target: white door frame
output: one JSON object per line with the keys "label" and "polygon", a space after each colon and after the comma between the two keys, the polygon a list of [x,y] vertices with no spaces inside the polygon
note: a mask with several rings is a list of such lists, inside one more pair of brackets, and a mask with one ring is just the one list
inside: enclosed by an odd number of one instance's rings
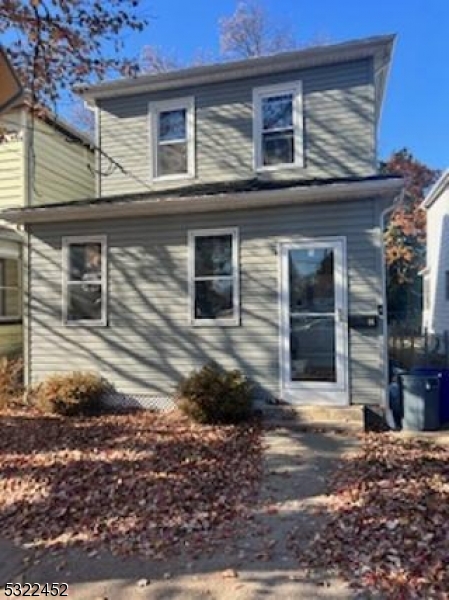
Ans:
{"label": "white door frame", "polygon": [[[293,404],[306,405],[315,405],[344,406],[349,404],[349,355],[348,332],[348,291],[346,237],[323,237],[284,241],[279,244],[280,272],[279,302],[280,310],[280,386],[282,399]],[[289,278],[289,251],[294,249],[315,248],[325,248],[330,246],[334,248],[335,292],[336,360],[337,382],[292,382],[290,374],[291,370],[290,337],[290,312],[289,307],[290,301]]]}

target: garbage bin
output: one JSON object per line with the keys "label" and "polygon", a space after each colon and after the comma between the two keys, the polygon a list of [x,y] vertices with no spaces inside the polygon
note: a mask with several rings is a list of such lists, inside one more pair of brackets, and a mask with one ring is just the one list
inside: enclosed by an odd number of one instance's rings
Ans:
{"label": "garbage bin", "polygon": [[439,428],[440,424],[440,376],[432,376],[416,374],[405,374],[400,376],[403,401],[403,429],[411,431],[420,431],[435,430]]}
{"label": "garbage bin", "polygon": [[449,369],[447,368],[429,367],[419,366],[414,368],[409,372],[412,374],[416,374],[430,376],[440,376],[440,424],[442,425],[449,422]]}

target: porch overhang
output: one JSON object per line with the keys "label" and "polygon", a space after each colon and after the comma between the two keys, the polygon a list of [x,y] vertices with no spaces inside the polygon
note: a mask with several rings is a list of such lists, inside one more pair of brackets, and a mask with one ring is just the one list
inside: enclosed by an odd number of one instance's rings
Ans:
{"label": "porch overhang", "polygon": [[349,201],[376,198],[393,199],[403,189],[403,179],[398,177],[372,177],[358,180],[334,180],[330,183],[326,182],[315,182],[289,186],[284,183],[279,188],[241,190],[235,191],[221,191],[210,193],[192,193],[180,194],[179,190],[158,195],[154,192],[117,196],[96,198],[50,205],[43,205],[18,209],[7,209],[1,213],[1,217],[7,221],[18,224],[29,224],[146,216],[177,215],[199,213],[207,213],[257,209],[270,207],[325,202]]}

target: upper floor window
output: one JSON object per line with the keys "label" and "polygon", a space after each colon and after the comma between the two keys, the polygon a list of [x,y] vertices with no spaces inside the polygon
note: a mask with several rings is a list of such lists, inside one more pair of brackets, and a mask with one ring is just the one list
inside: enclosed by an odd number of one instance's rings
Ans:
{"label": "upper floor window", "polygon": [[253,94],[254,122],[255,166],[256,170],[273,170],[285,167],[303,167],[303,118],[302,85],[300,81],[295,83],[277,85],[255,89]]}
{"label": "upper floor window", "polygon": [[189,232],[189,280],[190,314],[192,324],[199,325],[239,325],[239,275],[238,252],[238,231],[235,227],[231,229],[197,230]]}
{"label": "upper floor window", "polygon": [[20,264],[19,260],[10,258],[0,258],[0,322],[6,322],[19,319],[21,314],[20,299]]}
{"label": "upper floor window", "polygon": [[194,137],[194,98],[185,98],[160,102],[150,103],[150,129],[152,157],[151,164],[151,179],[172,179],[188,177],[193,177],[195,168]]}
{"label": "upper floor window", "polygon": [[102,236],[92,237],[71,237],[63,239],[63,319],[65,324],[106,325],[107,319],[106,307],[107,303],[107,277],[106,254],[106,238]]}

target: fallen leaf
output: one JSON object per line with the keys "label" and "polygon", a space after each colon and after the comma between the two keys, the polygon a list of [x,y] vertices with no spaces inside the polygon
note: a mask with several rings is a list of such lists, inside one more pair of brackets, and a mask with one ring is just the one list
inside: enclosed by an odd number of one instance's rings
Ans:
{"label": "fallen leaf", "polygon": [[250,518],[258,493],[262,474],[262,452],[261,431],[258,425],[214,427],[194,424],[177,412],[157,414],[146,411],[81,419],[36,415],[32,413],[4,411],[0,414],[0,524],[2,536],[35,551],[44,548],[55,550],[76,547],[84,548],[91,558],[101,558],[100,550],[107,549],[115,555],[139,555],[161,561],[186,551],[196,558],[221,541],[235,537],[243,523]]}
{"label": "fallen leaf", "polygon": [[311,570],[333,569],[354,588],[368,593],[402,600],[429,599],[448,600],[449,580],[449,551],[447,527],[449,520],[449,449],[418,440],[399,438],[392,434],[369,434],[362,437],[361,451],[346,458],[330,483],[330,493],[327,503],[321,508],[322,530],[314,536],[302,561]]}
{"label": "fallen leaf", "polygon": [[238,573],[233,569],[227,569],[221,573],[222,577],[225,578],[236,578],[238,577]]}

